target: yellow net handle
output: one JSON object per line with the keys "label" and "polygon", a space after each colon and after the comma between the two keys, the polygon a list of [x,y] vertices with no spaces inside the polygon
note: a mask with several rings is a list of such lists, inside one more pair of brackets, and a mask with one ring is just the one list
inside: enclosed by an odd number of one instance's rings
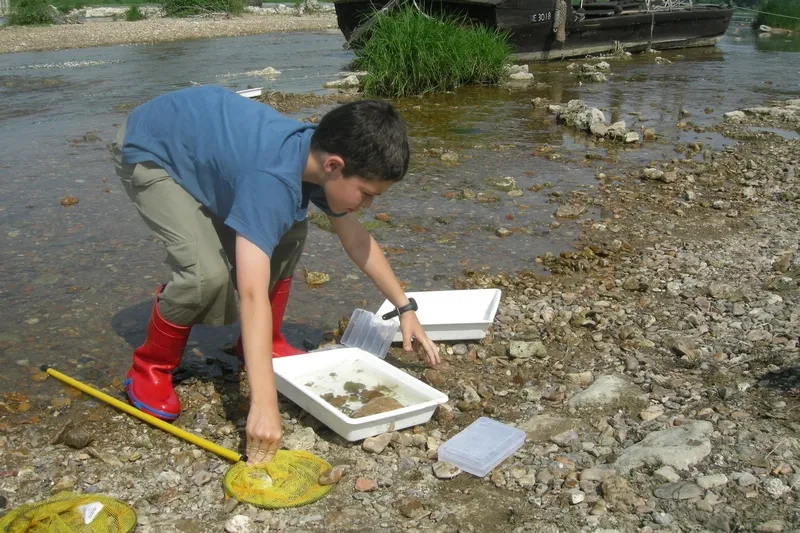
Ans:
{"label": "yellow net handle", "polygon": [[61,381],[83,392],[171,434],[186,441],[196,445],[233,462],[247,461],[247,456],[239,454],[233,451],[213,443],[201,437],[176,427],[171,424],[150,415],[68,376],[46,365],[42,365],[41,370]]}

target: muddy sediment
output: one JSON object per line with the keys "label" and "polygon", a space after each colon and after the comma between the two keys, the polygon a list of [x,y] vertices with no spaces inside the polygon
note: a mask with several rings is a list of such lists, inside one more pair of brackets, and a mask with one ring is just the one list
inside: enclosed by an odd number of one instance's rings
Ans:
{"label": "muddy sediment", "polygon": [[[800,141],[785,133],[800,131],[800,102],[782,101],[730,115],[713,129],[737,144],[714,151],[678,146],[674,155],[638,168],[619,166],[598,175],[596,194],[568,196],[577,208],[589,202],[602,208],[600,218],[579,218],[582,231],[574,250],[539,257],[545,271],[501,275],[472,271],[453,274],[455,288],[500,287],[504,296],[489,337],[478,343],[442,343],[443,364],[428,370],[414,356],[394,347],[386,360],[450,395],[427,425],[394,433],[365,448],[343,440],[284,398],[280,398],[286,447],[311,450],[335,465],[349,465],[349,473],[325,499],[305,508],[265,511],[224,499],[218,482],[230,464],[83,397],[39,412],[19,412],[25,398],[5,395],[0,422],[0,497],[9,508],[61,489],[112,494],[135,507],[142,531],[218,531],[234,517],[253,531],[529,531],[798,531],[799,527],[800,455],[800,289],[800,180]],[[246,415],[246,380],[230,367],[219,378],[185,380],[177,386],[185,410],[176,424],[232,449],[241,449]],[[437,447],[482,415],[517,426],[528,433],[524,447],[483,479],[436,462]],[[84,433],[85,449],[72,449],[55,436],[69,419]],[[121,395],[121,383],[108,392]]]}

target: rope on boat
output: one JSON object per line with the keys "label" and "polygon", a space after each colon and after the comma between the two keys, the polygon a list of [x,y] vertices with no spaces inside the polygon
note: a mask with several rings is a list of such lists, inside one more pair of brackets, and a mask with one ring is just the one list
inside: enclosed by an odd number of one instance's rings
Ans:
{"label": "rope on boat", "polygon": [[566,38],[565,32],[566,20],[566,0],[556,0],[555,5],[555,18],[553,28],[553,30],[556,34],[556,41],[563,44]]}
{"label": "rope on boat", "polygon": [[787,18],[795,20],[800,20],[800,17],[793,16],[774,13],[768,12],[752,9],[736,6],[734,6],[735,9],[747,11],[779,17]]}

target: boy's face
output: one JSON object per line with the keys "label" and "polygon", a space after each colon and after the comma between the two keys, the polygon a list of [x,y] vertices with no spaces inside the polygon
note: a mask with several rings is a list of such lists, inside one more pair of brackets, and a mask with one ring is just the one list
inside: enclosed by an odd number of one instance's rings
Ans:
{"label": "boy's face", "polygon": [[348,212],[353,213],[362,208],[369,208],[374,198],[388,191],[393,182],[389,181],[378,181],[366,180],[357,176],[345,177],[340,174],[327,180],[323,186],[328,203],[333,212],[338,213]]}

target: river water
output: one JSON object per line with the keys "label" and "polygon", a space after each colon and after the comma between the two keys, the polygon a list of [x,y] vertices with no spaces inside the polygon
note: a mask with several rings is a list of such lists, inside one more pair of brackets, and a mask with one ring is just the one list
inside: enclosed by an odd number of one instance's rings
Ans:
{"label": "river water", "polygon": [[[0,359],[7,369],[0,376],[0,391],[24,391],[33,405],[45,406],[63,390],[49,381],[40,384],[29,377],[44,362],[103,388],[123,376],[133,347],[142,340],[156,285],[167,279],[163,248],[150,234],[118,184],[106,146],[129,109],[159,94],[198,83],[241,89],[249,86],[288,92],[323,92],[322,84],[347,68],[353,54],[342,49],[338,31],[212,39],[145,46],[124,46],[0,55],[0,250],[1,294]],[[390,250],[390,261],[409,291],[452,289],[452,279],[468,268],[497,272],[536,268],[536,255],[568,249],[577,237],[576,224],[565,219],[554,225],[555,198],[576,191],[591,194],[597,173],[614,174],[651,160],[675,156],[675,145],[696,142],[717,146],[736,143],[712,133],[697,133],[676,127],[683,120],[701,126],[716,123],[726,111],[800,94],[800,45],[784,38],[756,39],[742,22],[734,24],[718,47],[660,53],[670,64],[657,63],[648,53],[626,60],[610,60],[612,71],[608,83],[580,83],[566,70],[567,62],[530,65],[539,86],[464,89],[455,93],[397,102],[406,117],[415,151],[411,173],[364,216],[371,221],[378,212],[388,214],[392,223],[374,229],[375,237]],[[313,226],[287,311],[286,332],[293,343],[313,342],[356,307],[377,310],[383,299],[347,258],[334,236]],[[659,139],[634,148],[609,148],[554,124],[553,117],[530,106],[532,97],[547,97],[558,102],[580,97],[614,120],[626,120],[630,129],[655,128]],[[223,328],[194,328],[184,366],[214,372],[233,361],[219,349],[237,337],[236,325]],[[486,180],[512,176],[525,195],[515,198],[489,188]],[[302,282],[302,270],[328,272],[331,282],[313,290]],[[498,195],[497,202],[481,203],[452,197],[465,189]],[[459,163],[440,162],[435,149],[456,150]],[[282,72],[270,81],[255,73],[269,66]],[[66,196],[78,197],[79,204],[63,208],[59,201]],[[494,231],[502,225],[515,233],[501,240]],[[293,115],[301,119],[315,112],[306,109]],[[600,213],[590,210],[583,217],[600,217]]]}

